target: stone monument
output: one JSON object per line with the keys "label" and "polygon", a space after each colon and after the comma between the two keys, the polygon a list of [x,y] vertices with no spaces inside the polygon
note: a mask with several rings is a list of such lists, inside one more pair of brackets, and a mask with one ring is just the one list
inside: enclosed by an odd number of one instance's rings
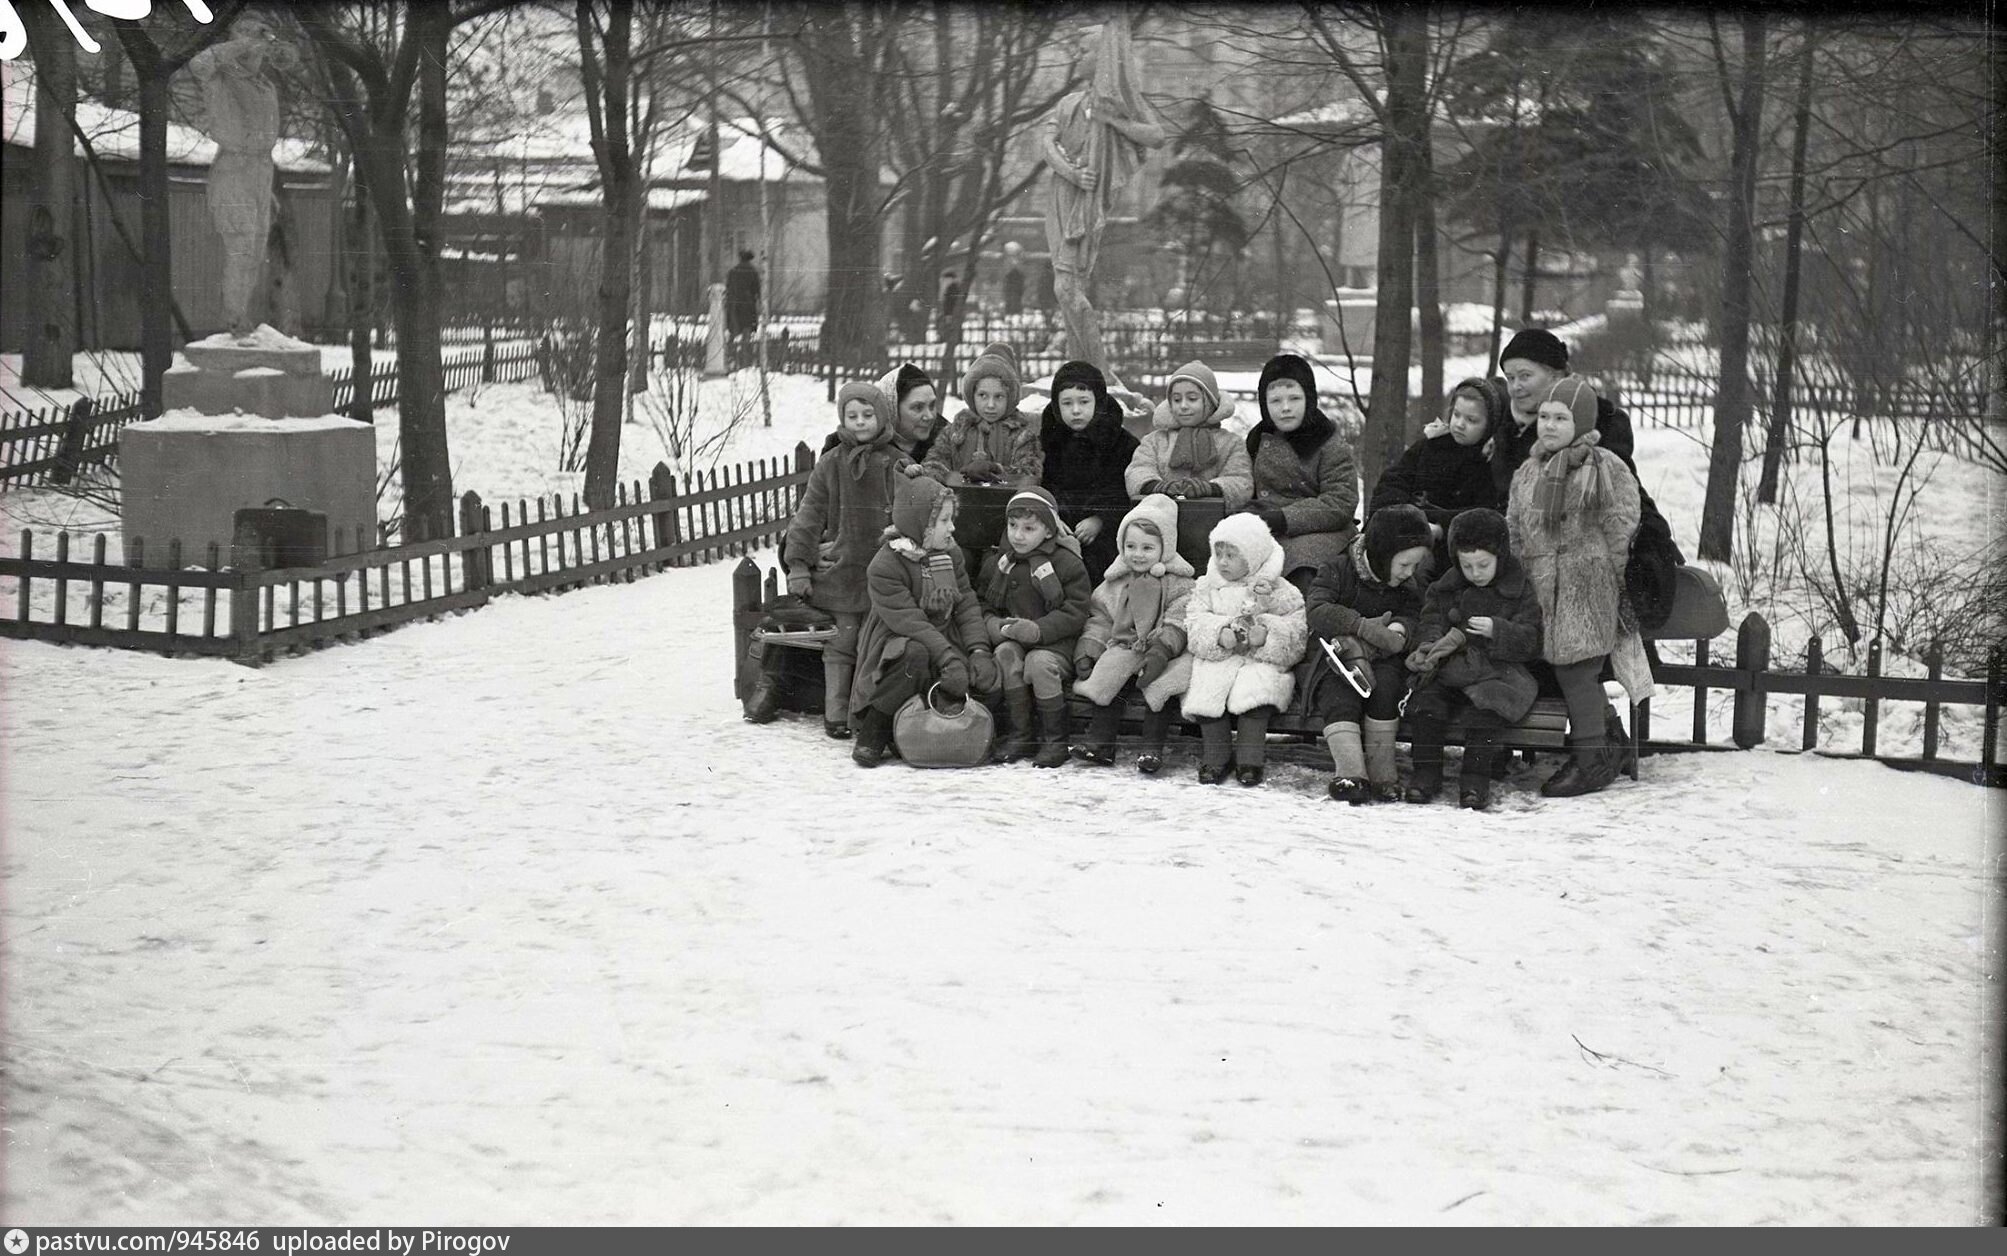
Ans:
{"label": "stone monument", "polygon": [[1091,34],[1083,51],[1083,63],[1091,67],[1088,86],[1064,96],[1055,107],[1041,141],[1041,155],[1051,172],[1046,228],[1054,275],[1055,294],[1067,329],[1069,356],[1092,363],[1101,370],[1112,390],[1127,391],[1111,369],[1101,341],[1098,315],[1086,298],[1106,223],[1121,189],[1142,165],[1148,150],[1162,145],[1168,137],[1167,129],[1140,89],[1141,70],[1132,46],[1128,16],[1117,15]]}

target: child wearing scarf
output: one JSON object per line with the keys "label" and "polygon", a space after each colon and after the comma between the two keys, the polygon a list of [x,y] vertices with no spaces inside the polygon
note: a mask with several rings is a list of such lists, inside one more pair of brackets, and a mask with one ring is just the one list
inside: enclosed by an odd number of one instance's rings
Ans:
{"label": "child wearing scarf", "polygon": [[1223,430],[1224,422],[1237,412],[1232,398],[1223,398],[1213,370],[1201,361],[1192,361],[1172,375],[1167,388],[1167,398],[1154,409],[1151,431],[1142,439],[1126,470],[1125,481],[1129,495],[1137,500],[1156,492],[1182,498],[1221,497],[1228,512],[1239,511],[1253,494],[1252,470],[1244,442]]}
{"label": "child wearing scarf", "polygon": [[1006,483],[1019,487],[1039,484],[1044,468],[1037,424],[1019,412],[1020,384],[1014,351],[1006,344],[992,343],[973,361],[962,378],[962,396],[966,407],[932,445],[923,465],[925,473],[946,483],[952,475],[974,484]]}

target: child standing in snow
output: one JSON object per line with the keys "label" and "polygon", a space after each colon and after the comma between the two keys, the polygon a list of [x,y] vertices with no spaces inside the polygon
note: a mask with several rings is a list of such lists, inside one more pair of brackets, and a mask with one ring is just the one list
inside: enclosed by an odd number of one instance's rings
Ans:
{"label": "child standing in snow", "polygon": [[893,716],[906,699],[935,682],[952,697],[994,694],[1000,677],[980,610],[954,539],[955,497],[946,487],[925,476],[897,480],[891,514],[894,535],[881,546],[867,567],[866,582],[870,605],[859,635],[857,671],[852,688],[853,758],[861,767],[875,767],[885,755],[891,739]]}
{"label": "child standing in snow", "polygon": [[1088,763],[1111,764],[1127,688],[1133,678],[1147,706],[1137,768],[1150,775],[1160,770],[1171,716],[1170,699],[1183,692],[1192,672],[1184,627],[1188,599],[1194,584],[1192,567],[1175,549],[1177,507],[1170,497],[1155,492],[1147,496],[1125,516],[1116,532],[1120,551],[1093,595],[1090,618],[1076,648],[1075,663],[1080,677],[1074,692],[1095,704],[1084,742],[1072,748],[1074,757]]}
{"label": "child standing in snow", "polygon": [[[829,613],[836,619],[836,635],[823,646],[825,732],[834,739],[850,737],[849,706],[860,629],[869,604],[865,570],[878,549],[890,515],[895,479],[906,458],[895,449],[891,402],[872,384],[855,382],[844,385],[837,396],[839,446],[816,463],[782,545],[788,592]],[[773,713],[757,691],[747,718]],[[762,684],[773,689],[770,679],[763,675]]]}
{"label": "child standing in snow", "polygon": [[1445,727],[1456,707],[1467,707],[1459,805],[1480,811],[1489,806],[1492,767],[1499,730],[1526,717],[1536,698],[1536,681],[1526,665],[1540,657],[1542,611],[1530,583],[1511,550],[1506,520],[1495,511],[1477,508],[1460,514],[1451,524],[1449,542],[1457,564],[1429,587],[1410,667],[1423,676],[1408,705],[1414,770],[1407,793],[1408,802],[1430,803],[1442,788]]}
{"label": "child standing in snow", "polygon": [[1422,609],[1423,577],[1432,544],[1428,518],[1414,505],[1392,505],[1375,511],[1344,557],[1321,568],[1305,596],[1310,631],[1330,643],[1340,675],[1321,677],[1314,693],[1335,772],[1328,788],[1330,798],[1354,804],[1400,798],[1394,744],[1407,677],[1401,665]]}
{"label": "child standing in snow", "polygon": [[1239,511],[1250,500],[1253,490],[1252,467],[1243,441],[1223,431],[1223,423],[1236,412],[1232,398],[1223,398],[1214,372],[1200,360],[1180,368],[1169,380],[1166,401],[1158,404],[1153,415],[1152,430],[1142,439],[1128,466],[1124,480],[1130,497],[1139,499],[1156,492],[1184,498],[1221,497],[1227,512]]}
{"label": "child standing in snow", "polygon": [[962,380],[962,395],[967,407],[934,442],[923,465],[924,472],[946,483],[952,475],[972,484],[1037,485],[1041,479],[1044,461],[1037,426],[1018,411],[1020,382],[1013,349],[998,342],[987,347],[970,365]]}
{"label": "child standing in snow", "polygon": [[1259,785],[1264,775],[1266,731],[1273,714],[1288,704],[1293,688],[1292,667],[1302,658],[1308,631],[1302,594],[1283,577],[1283,547],[1257,515],[1244,513],[1227,516],[1209,534],[1213,556],[1207,572],[1197,580],[1187,605],[1186,630],[1193,661],[1191,681],[1183,700],[1184,715],[1200,723],[1202,742],[1199,781],[1209,784],[1221,782],[1232,768],[1243,786]]}
{"label": "child standing in snow", "polygon": [[1014,493],[1006,507],[1004,542],[984,561],[980,597],[986,628],[1000,669],[1004,711],[996,755],[999,762],[1012,762],[1033,752],[1032,708],[1035,699],[1039,724],[1034,762],[1039,767],[1059,767],[1067,761],[1064,683],[1073,676],[1074,643],[1087,622],[1092,585],[1078,555],[1078,542],[1060,523],[1056,504],[1047,491],[1033,486]]}

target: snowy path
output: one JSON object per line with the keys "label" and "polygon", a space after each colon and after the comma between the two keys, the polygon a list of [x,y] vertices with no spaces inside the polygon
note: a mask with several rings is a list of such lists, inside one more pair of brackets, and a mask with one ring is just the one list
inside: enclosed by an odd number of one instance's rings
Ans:
{"label": "snowy path", "polygon": [[10,643],[0,647],[5,717],[6,1215],[17,1224],[424,1222],[1411,1222],[1966,1223],[1978,1218],[1981,869],[1991,793],[1940,779],[1757,752],[1653,759],[1642,782],[1564,805],[1514,788],[1500,814],[1480,819],[1444,807],[1343,810],[1321,800],[1323,773],[1286,765],[1259,791],[1197,786],[1186,755],[1156,782],[1123,770],[859,771],[806,720],[748,728],[729,695],[728,564],[552,599],[525,599],[262,669]]}

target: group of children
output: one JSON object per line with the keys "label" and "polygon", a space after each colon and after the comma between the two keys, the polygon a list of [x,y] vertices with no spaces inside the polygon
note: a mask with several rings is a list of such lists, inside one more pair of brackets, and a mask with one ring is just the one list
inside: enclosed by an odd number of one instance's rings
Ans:
{"label": "group of children", "polygon": [[[1349,803],[1434,801],[1442,792],[1448,725],[1460,716],[1464,746],[1458,804],[1487,808],[1499,733],[1531,710],[1545,669],[1569,708],[1573,755],[1542,791],[1557,797],[1602,789],[1622,770],[1622,728],[1600,687],[1606,662],[1637,698],[1637,629],[1624,604],[1624,556],[1639,516],[1639,490],[1626,460],[1600,447],[1598,399],[1592,385],[1565,372],[1565,348],[1547,332],[1520,332],[1502,356],[1508,382],[1469,379],[1453,390],[1449,411],[1379,479],[1363,530],[1356,527],[1357,477],[1349,445],[1319,410],[1310,364],[1284,353],[1264,367],[1256,396],[1261,419],[1243,440],[1224,428],[1235,409],[1203,362],[1176,371],[1144,441],[1129,435],[1097,369],[1076,361],[1061,367],[1039,426],[1017,411],[1019,383],[1010,350],[992,345],[962,381],[967,410],[934,439],[901,420],[917,367],[840,390],[835,445],[816,466],[782,549],[791,590],[836,618],[836,637],[824,648],[825,726],[867,768],[891,755],[893,713],[928,688],[990,704],[998,719],[997,762],[1114,764],[1122,713],[1132,692],[1146,709],[1134,763],[1146,775],[1160,771],[1174,707],[1200,728],[1199,781],[1261,784],[1269,722],[1298,696],[1319,715],[1334,767],[1329,796]],[[1001,543],[973,566],[955,540],[955,480],[1012,484]],[[1178,500],[1219,497],[1229,513],[1211,530],[1203,575],[1177,552]],[[1539,397],[1514,383],[1515,355],[1562,363]],[[1081,738],[1069,746],[1067,685],[1093,707]],[[1405,712],[1413,769],[1403,790],[1394,747]],[[773,717],[772,678],[762,677],[747,718]]]}

